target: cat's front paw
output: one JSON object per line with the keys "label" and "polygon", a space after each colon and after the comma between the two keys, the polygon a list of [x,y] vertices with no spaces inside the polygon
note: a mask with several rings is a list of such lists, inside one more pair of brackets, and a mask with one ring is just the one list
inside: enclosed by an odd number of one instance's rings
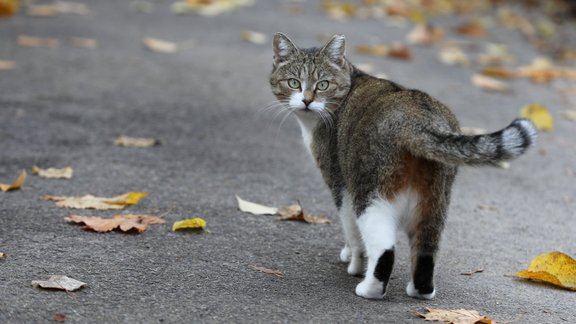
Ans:
{"label": "cat's front paw", "polygon": [[436,292],[434,288],[431,293],[423,294],[418,291],[415,287],[412,281],[411,280],[407,286],[406,291],[406,293],[411,297],[421,299],[429,300],[434,299]]}
{"label": "cat's front paw", "polygon": [[340,253],[340,261],[344,263],[350,262],[352,255],[352,254],[351,250],[347,244],[342,249]]}
{"label": "cat's front paw", "polygon": [[371,299],[382,299],[385,295],[383,283],[375,279],[369,280],[370,279],[365,279],[357,285],[355,291],[356,295],[364,298]]}

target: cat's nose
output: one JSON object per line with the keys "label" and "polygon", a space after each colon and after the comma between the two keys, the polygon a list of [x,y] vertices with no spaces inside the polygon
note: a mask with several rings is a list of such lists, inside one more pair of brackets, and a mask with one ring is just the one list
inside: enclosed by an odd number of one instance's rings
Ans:
{"label": "cat's nose", "polygon": [[313,100],[309,99],[302,99],[302,101],[305,105],[307,108],[309,105]]}

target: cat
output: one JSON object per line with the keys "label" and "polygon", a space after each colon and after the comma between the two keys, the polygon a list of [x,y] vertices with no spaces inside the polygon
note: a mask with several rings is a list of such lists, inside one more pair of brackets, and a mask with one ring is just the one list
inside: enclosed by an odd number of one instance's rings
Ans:
{"label": "cat", "polygon": [[355,67],[345,56],[345,36],[336,34],[322,48],[299,48],[284,34],[276,33],[273,40],[273,67],[270,77],[271,88],[279,103],[295,115],[301,128],[304,144],[315,160],[335,202],[343,228],[346,243],[340,254],[341,261],[348,262],[347,273],[360,276],[364,271],[364,279],[356,286],[355,293],[364,298],[377,299],[384,298],[394,263],[397,230],[401,228],[406,232],[410,242],[412,275],[405,291],[409,296],[424,299],[433,299],[436,293],[433,277],[436,257],[450,199],[451,190],[459,165],[492,165],[518,157],[535,143],[537,132],[532,122],[525,119],[517,119],[504,129],[490,134],[469,136],[462,135],[457,120],[449,108],[424,92],[406,88],[391,81],[370,76]]}

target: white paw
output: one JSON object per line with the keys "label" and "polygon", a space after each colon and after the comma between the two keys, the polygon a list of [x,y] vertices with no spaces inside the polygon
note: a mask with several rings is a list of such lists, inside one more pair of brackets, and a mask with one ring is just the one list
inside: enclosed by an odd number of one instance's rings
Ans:
{"label": "white paw", "polygon": [[414,286],[413,282],[411,281],[407,284],[406,292],[410,297],[428,300],[434,299],[436,292],[435,288],[431,293],[427,294],[420,294],[416,288]]}
{"label": "white paw", "polygon": [[375,279],[366,279],[359,283],[356,287],[355,292],[358,296],[369,299],[381,299],[384,297],[383,288],[383,283]]}
{"label": "white paw", "polygon": [[352,254],[350,249],[348,245],[346,244],[344,248],[343,247],[340,253],[340,261],[345,263],[350,262]]}
{"label": "white paw", "polygon": [[347,271],[349,275],[357,276],[362,274],[364,270],[364,263],[362,259],[360,254],[356,254],[356,255],[352,254],[349,265],[348,266]]}

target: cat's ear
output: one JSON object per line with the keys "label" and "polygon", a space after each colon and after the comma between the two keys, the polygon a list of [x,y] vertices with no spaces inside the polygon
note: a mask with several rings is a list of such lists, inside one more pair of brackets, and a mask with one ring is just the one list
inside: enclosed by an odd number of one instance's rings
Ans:
{"label": "cat's ear", "polygon": [[330,58],[331,61],[340,66],[344,63],[345,45],[345,35],[334,35],[322,49],[321,51]]}
{"label": "cat's ear", "polygon": [[275,66],[281,62],[286,60],[289,56],[298,51],[297,47],[293,43],[287,36],[281,33],[276,33],[273,40],[274,64]]}

